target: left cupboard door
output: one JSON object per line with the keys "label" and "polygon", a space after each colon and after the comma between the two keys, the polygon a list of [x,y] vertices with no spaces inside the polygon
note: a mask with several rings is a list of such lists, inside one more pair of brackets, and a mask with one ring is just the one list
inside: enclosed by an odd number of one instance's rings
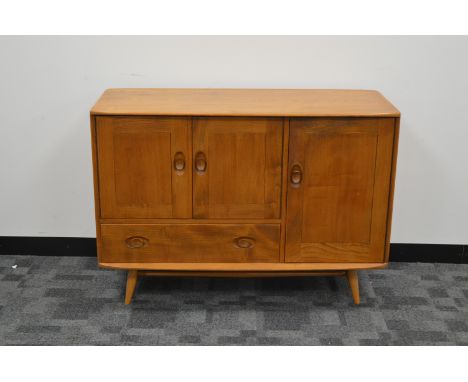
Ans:
{"label": "left cupboard door", "polygon": [[101,218],[192,218],[192,177],[191,122],[190,118],[176,117],[142,117],[96,116],[96,137]]}

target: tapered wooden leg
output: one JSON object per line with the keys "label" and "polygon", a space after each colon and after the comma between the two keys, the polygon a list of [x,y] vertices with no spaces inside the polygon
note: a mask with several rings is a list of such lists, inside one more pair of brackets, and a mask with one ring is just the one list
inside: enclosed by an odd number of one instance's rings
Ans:
{"label": "tapered wooden leg", "polygon": [[353,270],[347,270],[346,274],[352,293],[355,304],[360,304],[359,285],[358,276],[357,271]]}
{"label": "tapered wooden leg", "polygon": [[138,277],[138,271],[136,270],[129,270],[128,273],[127,278],[126,291],[125,300],[125,304],[130,304],[135,291],[136,286]]}

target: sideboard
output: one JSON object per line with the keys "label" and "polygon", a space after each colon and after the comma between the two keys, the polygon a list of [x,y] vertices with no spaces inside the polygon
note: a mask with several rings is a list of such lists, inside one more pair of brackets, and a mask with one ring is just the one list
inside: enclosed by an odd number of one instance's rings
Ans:
{"label": "sideboard", "polygon": [[98,260],[99,267],[128,270],[125,302],[130,304],[139,276],[251,277],[298,276],[347,276],[355,303],[359,304],[358,270],[383,268],[388,264],[390,234],[400,115],[399,111],[377,91],[366,90],[254,89],[107,89],[91,110],[91,125]]}

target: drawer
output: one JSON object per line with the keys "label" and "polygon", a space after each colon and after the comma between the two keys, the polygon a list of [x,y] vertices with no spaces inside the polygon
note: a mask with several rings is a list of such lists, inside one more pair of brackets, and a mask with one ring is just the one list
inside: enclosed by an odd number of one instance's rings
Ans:
{"label": "drawer", "polygon": [[279,262],[280,224],[136,224],[101,224],[101,262]]}

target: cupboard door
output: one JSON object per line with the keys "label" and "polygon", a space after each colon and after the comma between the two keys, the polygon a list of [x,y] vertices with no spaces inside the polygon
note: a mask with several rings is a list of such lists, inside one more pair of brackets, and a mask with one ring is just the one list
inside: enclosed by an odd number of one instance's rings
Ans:
{"label": "cupboard door", "polygon": [[330,119],[311,118],[307,119],[291,119],[290,131],[288,193],[287,200],[286,262],[383,262],[390,181],[394,125],[394,119],[390,118],[370,119],[366,118],[348,119]]}
{"label": "cupboard door", "polygon": [[191,142],[190,118],[148,117],[106,117],[96,117],[100,202],[102,218],[190,218],[192,211]]}
{"label": "cupboard door", "polygon": [[195,218],[252,218],[267,219],[280,217],[281,169],[282,155],[282,142],[283,120],[278,118],[193,118],[193,135],[194,175],[193,213]]}

